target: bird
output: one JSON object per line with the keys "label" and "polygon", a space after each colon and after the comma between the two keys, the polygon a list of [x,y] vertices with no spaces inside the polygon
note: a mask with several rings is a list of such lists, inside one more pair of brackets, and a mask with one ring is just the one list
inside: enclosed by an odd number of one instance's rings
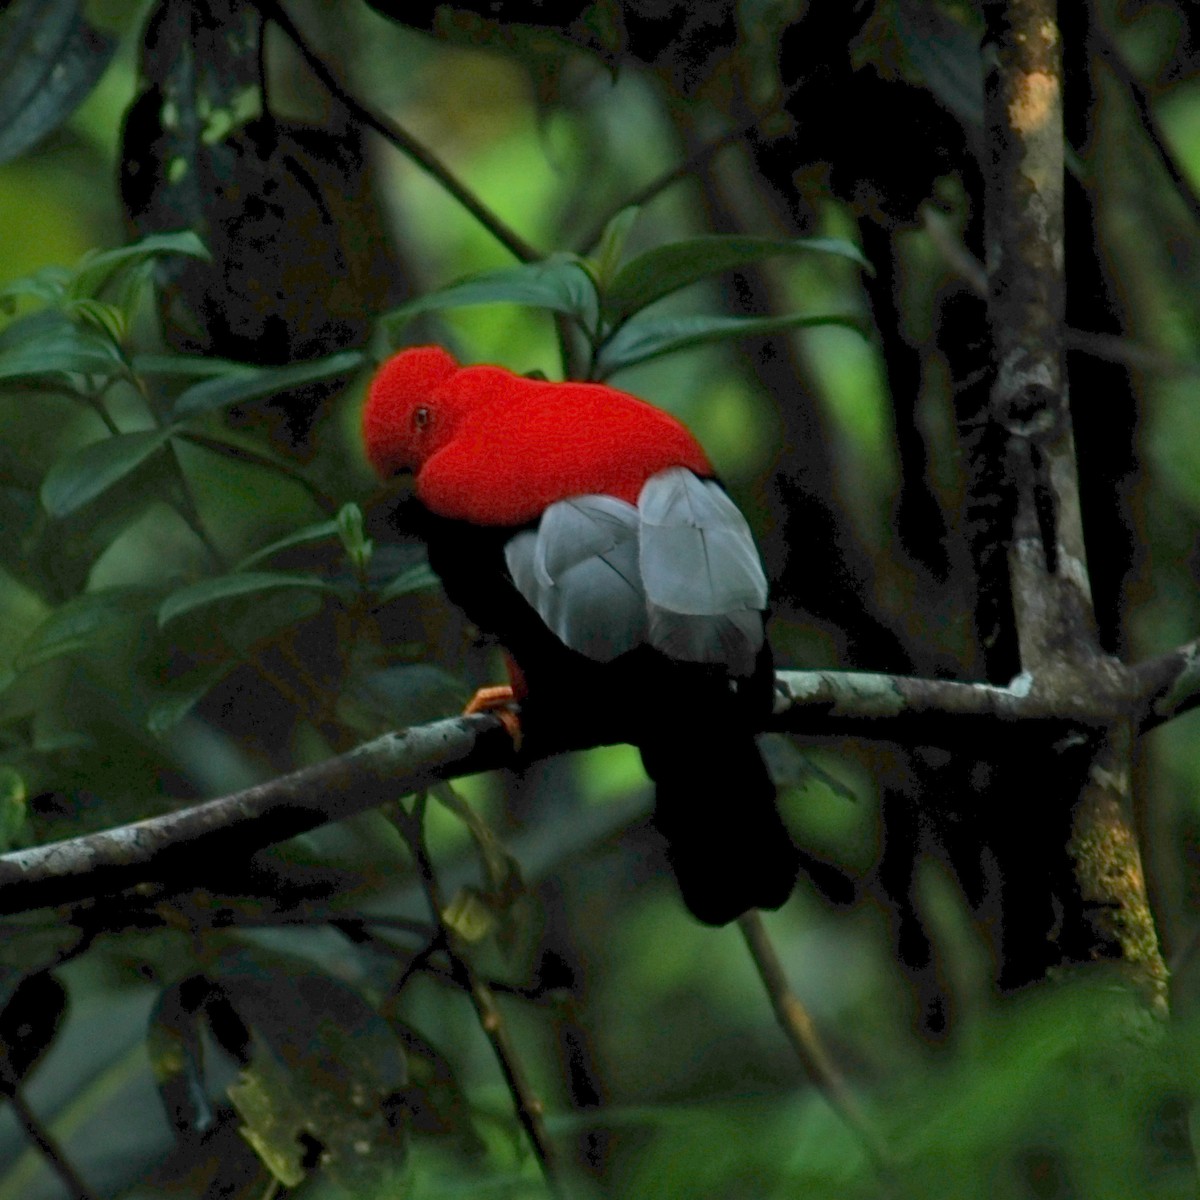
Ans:
{"label": "bird", "polygon": [[366,457],[381,478],[412,472],[413,488],[398,520],[426,543],[430,565],[451,601],[506,650],[510,686],[481,692],[485,706],[513,699],[519,702],[521,753],[529,759],[576,746],[629,742],[637,746],[655,790],[653,822],[665,840],[667,857],[687,909],[704,924],[722,926],[754,908],[777,909],[789,898],[801,859],[778,810],[774,785],[754,738],[774,700],[774,667],[765,631],[769,585],[748,523],[722,486],[698,440],[680,420],[648,402],[605,384],[530,378],[491,364],[461,365],[440,345],[403,348],[382,363],[369,383],[360,425]]}

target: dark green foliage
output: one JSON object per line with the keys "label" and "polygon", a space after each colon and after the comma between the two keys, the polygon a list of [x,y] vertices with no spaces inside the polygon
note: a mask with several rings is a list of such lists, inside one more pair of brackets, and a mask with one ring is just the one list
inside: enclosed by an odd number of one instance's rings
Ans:
{"label": "dark green foliage", "polygon": [[[768,549],[778,664],[1007,679],[1004,457],[985,426],[990,360],[984,309],[966,281],[982,257],[978,21],[972,6],[911,1],[845,5],[417,4],[154,0],[110,37],[74,2],[15,0],[0,16],[0,197],[32,191],[5,241],[58,230],[29,273],[0,281],[0,853],[144,820],[332,757],[375,735],[457,713],[474,686],[498,679],[501,662],[439,594],[423,550],[361,460],[356,413],[370,370],[396,347],[426,340],[542,377],[606,380],[674,409],[695,427]],[[1169,727],[1149,749],[1148,865],[1177,967],[1177,1024],[1148,1030],[1115,977],[1058,967],[1072,926],[1054,870],[1067,821],[1034,751],[1000,762],[951,748],[775,746],[768,754],[790,829],[811,858],[813,878],[771,923],[785,967],[895,1160],[879,1176],[862,1144],[792,1060],[734,930],[700,929],[670,892],[641,774],[626,748],[595,749],[331,824],[253,854],[213,853],[182,877],[5,919],[0,928],[0,1092],[27,1102],[59,1148],[48,1152],[19,1119],[0,1121],[0,1200],[58,1200],[65,1160],[99,1198],[547,1195],[493,1039],[499,1012],[576,1196],[1167,1200],[1195,1193],[1187,1126],[1195,1102],[1196,757],[1187,728]],[[1095,35],[1124,40],[1193,175],[1195,16],[1170,3],[1065,32],[1069,70],[1071,324],[1146,375],[1071,351],[1093,576],[1108,648],[1162,650],[1195,634],[1197,236],[1123,105],[1085,103]],[[480,226],[365,132],[396,112],[541,254],[513,264],[498,221]],[[279,11],[304,28],[345,92],[328,94],[285,45]],[[129,230],[101,223],[116,178]],[[120,43],[119,65],[78,113]],[[91,4],[98,24],[123,6]]]}
{"label": "dark green foliage", "polygon": [[0,164],[17,158],[61,125],[95,86],[114,53],[115,41],[96,30],[84,17],[80,0],[9,0],[0,20]]}

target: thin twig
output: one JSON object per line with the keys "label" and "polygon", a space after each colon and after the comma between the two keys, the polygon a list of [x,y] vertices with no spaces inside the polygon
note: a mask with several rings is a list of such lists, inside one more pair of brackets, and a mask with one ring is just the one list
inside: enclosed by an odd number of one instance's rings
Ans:
{"label": "thin twig", "polygon": [[304,472],[286,460],[265,454],[250,447],[236,444],[228,440],[229,434],[227,430],[220,436],[214,436],[190,428],[175,435],[180,439],[218,455],[272,472],[304,489],[317,507],[328,516],[338,511],[340,504],[321,490]]}
{"label": "thin twig", "polygon": [[[1093,332],[1067,325],[1063,330],[1065,349],[1137,370],[1168,376],[1200,376],[1200,362],[1177,358],[1156,348],[1147,346],[1116,334]],[[945,263],[974,294],[984,299],[987,295],[987,280],[985,266],[968,250],[943,214],[931,204],[923,204],[921,211],[924,230]]]}
{"label": "thin twig", "polygon": [[1135,729],[1143,733],[1200,706],[1200,639],[1196,639],[1156,658],[1139,664],[1132,671],[1134,692],[1131,716]]}
{"label": "thin twig", "polygon": [[490,986],[476,974],[455,932],[443,919],[445,908],[442,895],[425,842],[423,825],[424,799],[422,795],[411,814],[398,804],[390,806],[390,815],[412,853],[418,876],[433,916],[439,924],[451,967],[470,1000],[503,1074],[519,1120],[530,1142],[546,1183],[553,1195],[564,1197],[565,1193],[556,1152],[545,1128],[543,1103],[531,1085]]}
{"label": "thin twig", "polygon": [[1146,135],[1181,199],[1196,223],[1200,225],[1200,199],[1168,145],[1164,131],[1154,112],[1150,97],[1112,40],[1103,31],[1097,30],[1094,35],[1101,56],[1129,93],[1138,112]]}
{"label": "thin twig", "polygon": [[73,1200],[93,1200],[94,1194],[82,1180],[65,1156],[54,1138],[26,1103],[20,1085],[10,1079],[2,1079],[0,1083],[0,1093],[12,1106],[15,1115],[26,1135],[37,1148],[47,1163],[59,1178]]}
{"label": "thin twig", "polygon": [[214,567],[219,571],[227,570],[229,565],[224,555],[210,535],[196,505],[189,480],[173,443],[168,441],[167,445],[172,467],[175,486],[172,506],[202,545],[209,556]]}
{"label": "thin twig", "polygon": [[641,207],[674,184],[687,178],[723,149],[742,140],[763,118],[757,115],[753,120],[736,129],[728,131],[712,141],[702,146],[674,167],[661,174],[642,188],[624,199],[616,209],[608,213],[575,242],[581,253],[588,251],[598,243],[606,227],[619,212],[631,207]]}
{"label": "thin twig", "polygon": [[265,17],[275,23],[295,46],[309,68],[333,97],[358,120],[382,136],[430,175],[520,261],[526,263],[539,261],[543,256],[495,214],[426,147],[387,116],[376,112],[349,92],[307,42],[299,29],[281,5],[274,0],[252,0]]}
{"label": "thin twig", "polygon": [[882,1173],[890,1161],[890,1154],[879,1135],[865,1115],[822,1041],[810,1014],[791,988],[767,930],[757,910],[750,910],[738,919],[738,925],[769,997],[777,1019],[810,1080],[858,1138],[876,1170]]}

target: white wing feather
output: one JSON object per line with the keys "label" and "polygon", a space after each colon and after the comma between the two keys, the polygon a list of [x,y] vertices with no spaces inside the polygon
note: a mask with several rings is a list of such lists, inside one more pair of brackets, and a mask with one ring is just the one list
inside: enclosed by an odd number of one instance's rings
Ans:
{"label": "white wing feather", "polygon": [[607,662],[647,640],[647,611],[638,568],[638,516],[633,506],[608,496],[581,496],[549,506],[537,530],[524,532],[511,539],[505,549],[506,562],[518,590],[564,644],[596,661]]}
{"label": "white wing feather", "polygon": [[643,580],[650,603],[679,614],[717,615],[745,609],[764,610],[767,604],[767,583],[753,538],[745,519],[721,487],[712,480],[702,480],[684,468],[673,468],[650,477],[639,495],[638,508],[642,521],[640,540]]}
{"label": "white wing feather", "polygon": [[734,676],[750,676],[764,640],[762,612],[767,605],[767,583],[750,530],[739,510],[715,482],[701,479],[682,467],[657,473],[642,487],[637,508],[608,496],[590,495],[559,502],[547,508],[537,530],[517,534],[505,548],[506,561],[516,587],[563,643],[597,661],[608,661],[646,641],[672,658],[690,662],[724,664]]}

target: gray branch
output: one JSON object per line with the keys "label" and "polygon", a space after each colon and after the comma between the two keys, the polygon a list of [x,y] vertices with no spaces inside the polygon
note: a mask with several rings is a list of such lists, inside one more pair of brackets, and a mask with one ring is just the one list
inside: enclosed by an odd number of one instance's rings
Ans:
{"label": "gray branch", "polygon": [[1136,666],[1131,672],[1137,691],[1134,709],[1134,727],[1140,732],[1145,732],[1200,706],[1200,639],[1196,639],[1165,654]]}
{"label": "gray branch", "polygon": [[445,779],[514,763],[513,745],[496,717],[473,716],[443,720],[378,737],[343,755],[232,794],[122,826],[0,856],[0,913],[14,913],[123,890],[145,882],[166,881],[179,886],[202,881],[214,862],[240,861],[257,851],[328,822],[339,820]]}
{"label": "gray branch", "polygon": [[[213,862],[236,861],[324,823],[340,820],[440,781],[486,770],[521,766],[510,739],[495,716],[471,716],[443,720],[378,737],[348,753],[242,791],[123,826],[0,856],[0,914],[68,903],[160,880],[182,888],[204,882]],[[775,710],[767,729],[815,737],[852,737],[959,747],[972,741],[1001,753],[1009,736],[1019,744],[1088,744],[1127,712],[1114,710],[1111,693],[1080,694],[1069,711],[1049,706],[1041,691],[1020,678],[1008,687],[878,674],[829,671],[782,671],[777,674]],[[1200,640],[1134,669],[1138,689],[1131,701],[1134,728],[1149,729],[1200,704]]]}
{"label": "gray branch", "polygon": [[[14,913],[120,891],[141,884],[162,881],[181,888],[204,882],[214,862],[240,861],[259,850],[330,821],[340,820],[445,779],[520,764],[508,735],[494,716],[471,716],[443,720],[378,737],[348,753],[245,790],[123,826],[0,856],[0,913]],[[1007,729],[1020,736],[1078,740],[1106,723],[1104,713],[1081,710],[1073,714],[1051,713],[1026,688],[826,671],[784,671],[777,675],[775,713],[768,728],[817,736],[846,736],[960,746],[974,734],[1001,745]]]}

